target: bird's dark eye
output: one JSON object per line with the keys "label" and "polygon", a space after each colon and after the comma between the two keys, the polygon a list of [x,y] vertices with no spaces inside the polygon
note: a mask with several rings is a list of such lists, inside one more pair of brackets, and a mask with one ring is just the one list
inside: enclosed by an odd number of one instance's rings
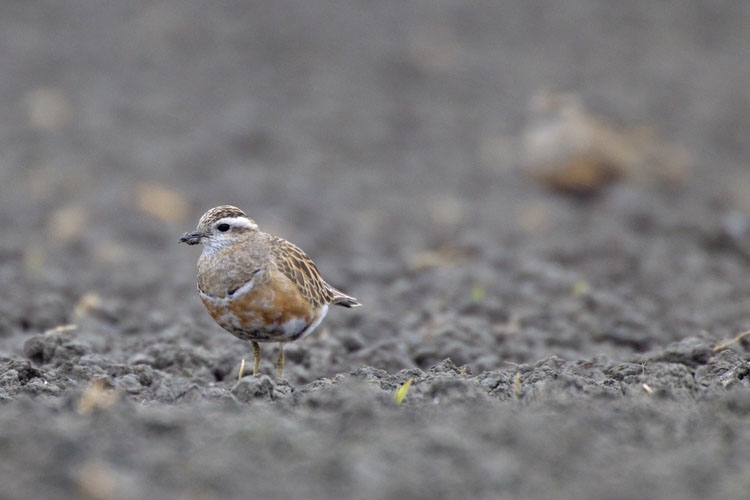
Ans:
{"label": "bird's dark eye", "polygon": [[222,223],[217,226],[217,229],[221,232],[225,232],[229,230],[230,229],[230,225],[226,223]]}

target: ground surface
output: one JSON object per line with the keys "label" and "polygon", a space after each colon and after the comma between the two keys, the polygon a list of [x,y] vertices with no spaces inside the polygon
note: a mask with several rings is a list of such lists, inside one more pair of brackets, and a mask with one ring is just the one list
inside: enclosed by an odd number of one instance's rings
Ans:
{"label": "ground surface", "polygon": [[[746,498],[750,487],[750,346],[743,340],[715,349],[750,326],[750,170],[750,35],[748,2],[567,2],[339,1],[247,2],[4,1],[0,7],[0,476],[3,498],[557,498]],[[319,332],[287,349],[286,381],[236,376],[250,348],[219,329],[203,310],[194,287],[197,249],[176,245],[205,209],[225,202],[241,206],[266,230],[286,237],[309,251],[329,281],[364,302],[359,310],[333,309]],[[625,126],[651,125],[692,156],[692,174],[674,184],[622,181],[587,201],[552,193],[523,175],[517,149],[529,99],[543,87],[576,92],[591,110]],[[414,382],[400,407],[392,395],[409,378]],[[267,346],[262,371],[271,374],[274,346]]]}

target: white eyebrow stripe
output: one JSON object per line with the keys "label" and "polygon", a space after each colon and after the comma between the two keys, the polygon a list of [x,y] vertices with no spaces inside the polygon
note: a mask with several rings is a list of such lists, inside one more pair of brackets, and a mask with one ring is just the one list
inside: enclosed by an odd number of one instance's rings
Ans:
{"label": "white eyebrow stripe", "polygon": [[219,224],[226,223],[231,226],[238,227],[244,227],[257,230],[258,228],[257,224],[245,217],[225,217],[216,222],[217,227]]}

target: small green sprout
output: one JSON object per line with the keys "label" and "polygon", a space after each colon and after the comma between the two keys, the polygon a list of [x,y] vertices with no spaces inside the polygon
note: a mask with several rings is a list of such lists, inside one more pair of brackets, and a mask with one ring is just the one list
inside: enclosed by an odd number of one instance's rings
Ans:
{"label": "small green sprout", "polygon": [[410,378],[397,389],[394,395],[394,398],[397,405],[401,405],[407,394],[413,381],[413,378]]}

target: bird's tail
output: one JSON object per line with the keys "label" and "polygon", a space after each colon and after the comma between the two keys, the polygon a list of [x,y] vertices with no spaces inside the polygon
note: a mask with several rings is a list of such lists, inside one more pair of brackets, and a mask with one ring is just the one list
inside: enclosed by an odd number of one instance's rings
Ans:
{"label": "bird's tail", "polygon": [[338,290],[334,288],[329,285],[329,289],[334,295],[331,301],[332,304],[350,308],[358,307],[362,305],[356,298],[349,296]]}

